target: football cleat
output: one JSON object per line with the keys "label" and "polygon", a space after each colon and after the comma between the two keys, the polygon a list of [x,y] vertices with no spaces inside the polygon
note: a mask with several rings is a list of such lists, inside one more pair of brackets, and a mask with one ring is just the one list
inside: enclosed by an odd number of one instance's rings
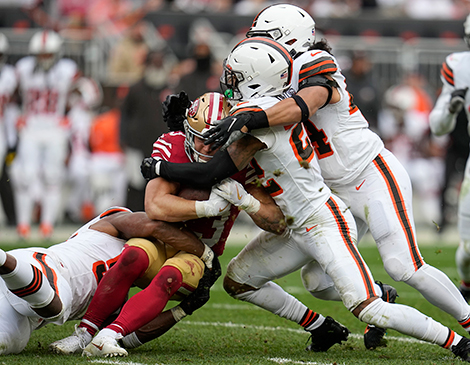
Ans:
{"label": "football cleat", "polygon": [[[374,349],[377,347],[386,347],[386,341],[384,337],[386,333],[386,329],[380,328],[369,324],[366,328],[364,334],[364,344],[367,349]],[[376,283],[381,287],[382,291],[382,300],[391,303],[395,303],[395,301],[398,296],[396,289],[389,285],[376,281]]]}
{"label": "football cleat", "polygon": [[110,357],[115,357],[120,356],[124,357],[128,355],[128,352],[118,344],[117,339],[110,336],[101,336],[98,334],[83,350],[82,356]]}
{"label": "football cleat", "polygon": [[335,344],[341,344],[342,341],[346,341],[350,332],[346,327],[337,322],[331,317],[327,316],[323,324],[319,327],[311,331],[309,331],[311,335],[309,339],[313,342],[307,346],[306,350],[316,352],[326,352],[329,348]]}
{"label": "football cleat", "polygon": [[470,339],[463,337],[459,342],[457,345],[451,347],[451,350],[454,355],[460,358],[465,361],[470,362]]}
{"label": "football cleat", "polygon": [[470,288],[462,284],[461,284],[459,288],[459,290],[462,295],[467,302],[469,302],[470,298]]}
{"label": "football cleat", "polygon": [[87,332],[86,328],[82,327],[78,327],[76,324],[74,333],[70,336],[54,342],[49,345],[49,350],[55,353],[63,355],[69,355],[79,353],[81,353],[86,346],[91,342],[92,338],[91,334]]}

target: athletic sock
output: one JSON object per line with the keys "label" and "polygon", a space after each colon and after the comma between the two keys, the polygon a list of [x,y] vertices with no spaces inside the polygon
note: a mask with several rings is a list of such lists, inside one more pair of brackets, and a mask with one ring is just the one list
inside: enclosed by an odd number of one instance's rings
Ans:
{"label": "athletic sock", "polygon": [[150,283],[148,287],[136,294],[128,300],[122,309],[120,314],[116,320],[110,325],[106,327],[115,331],[125,336],[130,333],[135,331],[155,318],[162,312],[169,300],[177,291],[182,286],[183,280],[180,270],[171,266],[164,266]]}

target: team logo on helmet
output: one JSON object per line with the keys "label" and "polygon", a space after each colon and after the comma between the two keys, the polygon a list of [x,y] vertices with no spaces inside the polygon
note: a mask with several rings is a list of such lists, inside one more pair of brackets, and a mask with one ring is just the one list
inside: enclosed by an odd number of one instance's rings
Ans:
{"label": "team logo on helmet", "polygon": [[200,101],[201,100],[197,99],[196,100],[192,102],[190,107],[187,112],[188,116],[191,117],[195,117],[198,111],[200,103]]}

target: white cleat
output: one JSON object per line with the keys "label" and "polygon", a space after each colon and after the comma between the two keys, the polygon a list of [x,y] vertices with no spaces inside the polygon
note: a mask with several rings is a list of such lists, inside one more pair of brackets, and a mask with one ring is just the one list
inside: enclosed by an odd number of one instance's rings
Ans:
{"label": "white cleat", "polygon": [[55,353],[63,355],[69,355],[74,354],[81,353],[86,346],[91,342],[92,336],[87,331],[85,327],[78,327],[76,324],[74,333],[70,336],[54,342],[49,345],[49,350]]}
{"label": "white cleat", "polygon": [[119,346],[116,339],[110,336],[100,336],[98,335],[85,347],[81,356],[111,357],[115,357],[119,356],[124,357],[128,355],[128,352],[123,348]]}

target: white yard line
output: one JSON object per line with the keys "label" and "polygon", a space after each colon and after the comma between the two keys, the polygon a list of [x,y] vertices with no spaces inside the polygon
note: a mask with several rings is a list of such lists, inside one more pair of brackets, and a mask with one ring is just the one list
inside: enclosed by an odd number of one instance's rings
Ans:
{"label": "white yard line", "polygon": [[[215,322],[193,321],[182,321],[178,323],[182,324],[181,325],[200,326],[227,327],[232,328],[246,328],[258,330],[273,331],[285,331],[305,334],[307,332],[302,329],[297,329],[285,327],[277,327],[261,326],[251,325],[239,323],[240,324],[229,322]],[[428,344],[427,342],[412,338],[404,337],[390,336],[386,336],[386,340],[391,340],[410,343],[417,343]],[[350,334],[351,337],[359,339],[363,339],[363,334]]]}

